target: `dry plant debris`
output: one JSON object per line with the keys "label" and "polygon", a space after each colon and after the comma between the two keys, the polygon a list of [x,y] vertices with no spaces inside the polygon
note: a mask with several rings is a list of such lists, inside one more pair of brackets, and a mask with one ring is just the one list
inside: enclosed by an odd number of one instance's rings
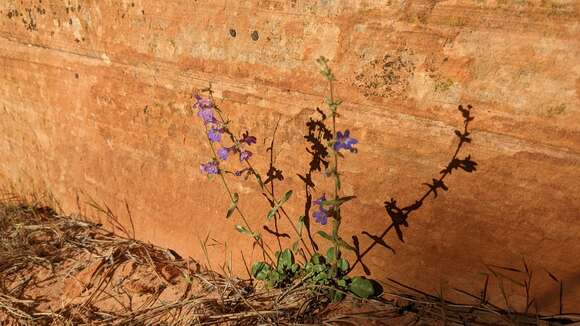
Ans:
{"label": "dry plant debris", "polygon": [[490,304],[465,305],[448,302],[394,282],[385,286],[385,295],[381,299],[365,300],[349,297],[339,304],[330,303],[319,291],[298,281],[288,288],[271,290],[257,287],[254,282],[233,277],[227,267],[220,273],[209,270],[191,259],[183,259],[173,251],[116,235],[93,223],[69,216],[60,215],[49,207],[24,201],[17,197],[4,197],[0,203],[0,324],[5,325],[269,325],[310,325],[314,324],[333,325],[402,325],[409,324],[422,325],[445,324],[478,325],[557,325],[580,320],[577,315],[547,317],[510,313]]}

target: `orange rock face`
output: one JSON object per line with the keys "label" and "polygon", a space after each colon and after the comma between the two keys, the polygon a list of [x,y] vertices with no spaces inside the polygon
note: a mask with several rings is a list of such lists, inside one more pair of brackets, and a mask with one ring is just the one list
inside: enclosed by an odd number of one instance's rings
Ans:
{"label": "orange rock face", "polygon": [[[192,94],[212,83],[218,102],[238,133],[247,129],[259,138],[252,161],[265,174],[270,154],[267,150],[278,120],[274,158],[286,179],[275,187],[278,194],[294,188],[294,195],[285,207],[296,220],[304,211],[304,186],[297,174],[305,173],[309,159],[304,141],[305,123],[322,106],[328,89],[314,62],[321,54],[329,58],[339,80],[335,91],[343,101],[338,129],[348,128],[360,142],[357,154],[347,154],[340,164],[343,172],[343,194],[358,196],[343,208],[345,239],[358,234],[363,248],[371,242],[361,231],[378,234],[390,223],[382,204],[393,196],[404,204],[411,204],[426,190],[421,184],[439,175],[458,143],[453,131],[462,125],[457,104],[473,104],[473,142],[465,149],[479,165],[476,174],[455,172],[446,182],[450,190],[425,203],[410,219],[403,244],[391,233],[384,239],[397,253],[378,247],[364,261],[379,281],[390,277],[430,292],[456,287],[477,293],[484,281],[485,263],[521,268],[522,256],[536,272],[534,292],[543,311],[559,310],[558,287],[544,272],[544,267],[564,282],[564,311],[580,307],[580,128],[580,42],[579,3],[573,0],[341,1],[272,0],[216,1],[91,0],[55,1],[7,0],[0,2],[0,181],[22,191],[50,191],[66,212],[77,211],[110,222],[87,204],[88,196],[108,205],[127,229],[138,237],[205,260],[199,243],[209,236],[211,262],[216,268],[232,254],[235,271],[244,272],[240,250],[248,261],[261,258],[247,237],[233,230],[240,216],[224,219],[229,202],[218,179],[208,180],[197,168],[210,157],[202,126],[192,110]],[[268,205],[252,180],[230,179],[233,191],[240,193],[240,205],[257,231],[266,220]],[[317,174],[315,197],[329,191],[332,184]],[[514,303],[522,299],[522,291],[509,288]],[[272,247],[278,246],[274,238],[264,231],[263,236]],[[280,221],[280,229],[291,232],[286,222]],[[326,240],[313,236],[321,246]]]}

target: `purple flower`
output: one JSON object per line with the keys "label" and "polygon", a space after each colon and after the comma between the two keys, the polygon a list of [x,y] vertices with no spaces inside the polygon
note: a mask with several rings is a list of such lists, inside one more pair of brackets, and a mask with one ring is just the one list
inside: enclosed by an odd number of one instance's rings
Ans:
{"label": "purple flower", "polygon": [[326,200],[326,195],[325,192],[322,196],[312,202],[314,203],[312,204],[320,206],[321,209],[323,205],[324,200],[325,202]]}
{"label": "purple flower", "polygon": [[242,137],[240,141],[242,143],[246,143],[247,145],[251,145],[256,143],[257,140],[256,137],[249,135],[248,131],[246,131],[242,136]]}
{"label": "purple flower", "polygon": [[197,95],[195,97],[197,102],[196,103],[195,105],[199,107],[204,109],[213,108],[214,106],[214,105],[209,98],[202,98],[201,96]]}
{"label": "purple flower", "polygon": [[218,148],[217,154],[220,159],[225,161],[226,160],[227,160],[229,153],[230,150],[227,148],[223,147],[219,149]]}
{"label": "purple flower", "polygon": [[250,170],[249,168],[245,168],[241,170],[239,170],[235,172],[234,173],[235,176],[239,176],[238,177],[243,175],[243,173],[251,171]]}
{"label": "purple flower", "polygon": [[353,153],[357,150],[352,146],[358,143],[358,140],[355,139],[350,137],[350,133],[348,129],[343,133],[339,131],[338,131],[336,136],[336,140],[333,147],[336,152],[338,152],[342,149],[346,149]]}
{"label": "purple flower", "polygon": [[200,169],[202,173],[205,173],[209,175],[214,174],[218,174],[219,172],[218,163],[214,161],[213,161],[203,164],[200,165]]}
{"label": "purple flower", "polygon": [[315,211],[313,214],[313,216],[316,222],[322,225],[326,225],[328,221],[328,212],[324,210],[320,209],[322,210]]}
{"label": "purple flower", "polygon": [[244,150],[240,152],[240,162],[245,161],[246,161],[252,156],[252,152],[245,150]]}
{"label": "purple flower", "polygon": [[313,201],[313,204],[319,206],[318,210],[313,213],[313,216],[316,222],[322,225],[326,225],[328,220],[328,216],[333,208],[332,206],[328,209],[324,209],[324,201],[326,201],[326,194],[323,194],[321,197]]}
{"label": "purple flower", "polygon": [[205,124],[212,123],[216,122],[217,121],[214,116],[214,112],[212,108],[204,109],[200,108],[197,115],[202,119]]}
{"label": "purple flower", "polygon": [[204,99],[198,96],[196,96],[197,101],[195,105],[199,110],[197,114],[204,122],[205,124],[212,123],[216,122],[217,121],[214,116],[214,106],[210,99]]}
{"label": "purple flower", "polygon": [[208,132],[208,138],[213,142],[220,142],[222,137],[223,130],[220,128],[212,127]]}

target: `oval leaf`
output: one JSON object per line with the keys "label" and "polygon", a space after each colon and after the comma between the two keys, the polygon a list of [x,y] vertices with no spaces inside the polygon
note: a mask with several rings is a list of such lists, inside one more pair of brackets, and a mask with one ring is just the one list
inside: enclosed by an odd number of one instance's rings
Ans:
{"label": "oval leaf", "polygon": [[283,271],[286,269],[291,267],[294,262],[294,257],[292,253],[289,249],[285,249],[285,250],[281,252],[278,256],[278,265],[277,267],[279,271]]}
{"label": "oval leaf", "polygon": [[251,269],[252,276],[259,280],[265,280],[270,269],[269,265],[264,262],[256,262],[252,267],[252,271]]}
{"label": "oval leaf", "polygon": [[353,293],[359,297],[364,298],[368,298],[374,295],[375,295],[375,290],[372,282],[369,280],[365,278],[361,277],[354,277],[352,280],[351,284],[349,286],[349,290]]}
{"label": "oval leaf", "polygon": [[321,231],[316,232],[325,239],[326,239],[330,241],[331,241],[335,242],[334,241],[333,237],[326,233],[327,232]]}
{"label": "oval leaf", "polygon": [[340,258],[337,263],[337,266],[340,271],[344,273],[348,271],[349,267],[349,265],[348,261],[343,258]]}
{"label": "oval leaf", "polygon": [[335,249],[334,247],[330,247],[327,251],[326,258],[327,262],[332,263],[334,262],[336,258]]}
{"label": "oval leaf", "polygon": [[288,201],[291,196],[292,196],[293,192],[294,191],[290,190],[288,191],[287,191],[282,199],[279,204],[280,206],[287,201]]}

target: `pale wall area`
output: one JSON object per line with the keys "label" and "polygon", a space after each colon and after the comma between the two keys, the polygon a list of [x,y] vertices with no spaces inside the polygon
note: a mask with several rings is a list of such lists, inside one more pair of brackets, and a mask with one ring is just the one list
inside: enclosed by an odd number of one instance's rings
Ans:
{"label": "pale wall area", "polygon": [[[303,173],[308,159],[304,149],[305,122],[323,102],[326,86],[313,62],[320,54],[330,58],[339,80],[337,92],[344,101],[339,128],[349,127],[359,142],[359,153],[343,160],[344,192],[359,197],[344,207],[346,235],[359,234],[364,246],[370,242],[359,231],[380,232],[388,223],[382,202],[392,197],[409,204],[425,190],[421,184],[438,175],[458,142],[452,131],[462,124],[456,106],[461,103],[474,105],[473,143],[465,149],[479,163],[476,174],[454,173],[447,181],[450,191],[431,201],[410,218],[404,245],[391,233],[385,239],[398,253],[378,249],[365,260],[377,279],[393,278],[430,292],[455,286],[476,292],[483,282],[484,263],[520,267],[522,255],[535,270],[541,306],[552,310],[558,303],[556,287],[543,272],[544,267],[565,281],[566,308],[580,307],[580,273],[580,47],[579,2],[574,0],[354,1],[322,0],[160,1],[156,0],[30,1],[3,0],[0,9],[0,181],[23,191],[32,189],[51,191],[66,211],[100,216],[86,205],[87,194],[108,205],[129,226],[124,202],[130,206],[137,237],[165,246],[203,261],[199,240],[208,234],[232,251],[237,272],[243,270],[239,252],[244,249],[248,260],[252,259],[250,240],[233,230],[238,218],[227,222],[224,217],[228,202],[218,180],[207,181],[197,167],[209,157],[201,125],[191,110],[192,94],[212,82],[224,112],[259,138],[254,163],[264,172],[267,145],[278,120],[276,164],[285,171],[286,181],[277,191],[296,190],[287,208],[296,217],[300,215],[304,188],[296,174]],[[255,225],[266,221],[267,206],[253,183],[233,180],[233,189],[241,194],[240,204]],[[214,265],[224,262],[223,246],[210,247]]]}

